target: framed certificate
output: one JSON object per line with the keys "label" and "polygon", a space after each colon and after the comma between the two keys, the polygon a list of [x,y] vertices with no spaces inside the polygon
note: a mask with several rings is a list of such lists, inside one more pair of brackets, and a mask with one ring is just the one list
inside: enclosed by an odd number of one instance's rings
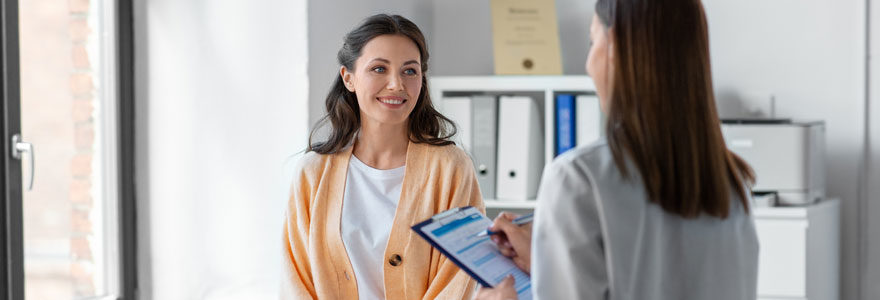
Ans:
{"label": "framed certificate", "polygon": [[555,75],[562,74],[562,66],[555,0],[490,0],[492,15],[494,58],[495,75],[522,75],[526,74]]}

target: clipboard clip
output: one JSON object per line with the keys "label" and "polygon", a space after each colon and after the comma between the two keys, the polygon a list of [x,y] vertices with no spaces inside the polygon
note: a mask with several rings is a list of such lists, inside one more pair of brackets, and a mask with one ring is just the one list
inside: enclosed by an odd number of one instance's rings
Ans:
{"label": "clipboard clip", "polygon": [[451,209],[438,214],[431,217],[434,222],[437,222],[442,225],[445,225],[454,220],[462,217],[462,213],[465,208],[461,207]]}

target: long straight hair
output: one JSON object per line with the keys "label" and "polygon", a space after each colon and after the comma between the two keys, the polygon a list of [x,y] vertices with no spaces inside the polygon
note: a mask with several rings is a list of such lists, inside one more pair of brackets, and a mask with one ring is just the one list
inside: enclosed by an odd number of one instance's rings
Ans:
{"label": "long straight hair", "polygon": [[[401,35],[410,39],[417,47],[420,53],[421,65],[422,83],[417,102],[408,119],[409,139],[414,142],[435,145],[444,145],[455,144],[449,139],[457,132],[453,122],[441,114],[434,108],[429,94],[427,78],[425,74],[428,70],[428,63],[429,54],[423,34],[413,22],[399,15],[376,14],[366,19],[360,25],[345,36],[343,44],[337,55],[338,63],[350,70],[355,70],[355,61],[361,56],[363,47],[373,38],[383,35]],[[330,154],[338,152],[348,146],[361,127],[360,111],[355,93],[346,89],[341,77],[337,74],[334,82],[325,100],[326,114],[314,127],[310,134],[308,151],[313,151],[322,154]],[[330,134],[327,141],[314,142],[318,131],[326,122],[330,122]]]}
{"label": "long straight hair", "polygon": [[720,128],[720,122],[716,109],[711,73],[707,21],[700,0],[599,0],[596,5],[596,13],[613,40],[613,79],[607,123],[607,140],[617,166],[625,177],[630,177],[624,159],[629,156],[640,173],[650,201],[659,204],[665,211],[687,218],[695,218],[703,213],[725,219],[730,213],[732,190],[737,195],[745,211],[749,211],[749,187],[754,181],[754,174],[747,163],[727,149]]}

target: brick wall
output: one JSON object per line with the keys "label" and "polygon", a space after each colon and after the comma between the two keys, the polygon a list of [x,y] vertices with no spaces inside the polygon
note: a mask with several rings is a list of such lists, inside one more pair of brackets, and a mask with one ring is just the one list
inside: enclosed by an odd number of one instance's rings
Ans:
{"label": "brick wall", "polygon": [[70,213],[71,227],[70,245],[71,257],[70,273],[75,297],[94,296],[95,292],[94,274],[96,266],[92,249],[93,225],[90,215],[95,207],[91,191],[93,183],[92,167],[95,144],[95,124],[94,120],[95,82],[94,73],[91,66],[87,44],[93,32],[88,24],[89,10],[91,4],[89,0],[69,0],[69,30],[72,47],[71,58],[74,70],[70,75],[70,91],[73,101],[72,109],[74,134],[74,144],[75,154],[70,163],[71,179],[69,198],[72,205]]}
{"label": "brick wall", "polygon": [[[100,135],[99,86],[101,82],[98,68],[101,56],[97,45],[100,41],[100,30],[91,26],[100,16],[89,12],[98,6],[98,0],[19,0],[19,14],[21,57],[21,122],[23,139],[34,144],[37,153],[34,189],[23,193],[25,269],[25,298],[31,300],[73,299],[92,296],[104,292],[100,277],[103,266],[101,253],[102,241],[96,239],[103,214],[99,160],[95,157]],[[23,171],[25,179],[29,178],[30,170],[26,166]]]}

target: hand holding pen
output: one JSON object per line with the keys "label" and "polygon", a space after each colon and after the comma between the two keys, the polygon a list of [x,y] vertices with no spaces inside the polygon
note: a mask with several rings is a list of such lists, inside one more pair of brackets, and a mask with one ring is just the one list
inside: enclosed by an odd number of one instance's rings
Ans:
{"label": "hand holding pen", "polygon": [[507,212],[502,212],[499,216],[495,218],[493,225],[489,228],[489,233],[485,233],[497,244],[500,251],[503,255],[511,258],[518,267],[526,273],[530,273],[531,234],[531,221],[533,217],[531,214],[520,217],[514,214]]}
{"label": "hand holding pen", "polygon": [[[515,225],[520,226],[531,223],[533,219],[534,213],[531,213],[517,217],[511,223]],[[486,231],[479,234],[476,236],[480,236],[480,237],[488,235],[494,235],[500,233],[489,229],[486,230]]]}

